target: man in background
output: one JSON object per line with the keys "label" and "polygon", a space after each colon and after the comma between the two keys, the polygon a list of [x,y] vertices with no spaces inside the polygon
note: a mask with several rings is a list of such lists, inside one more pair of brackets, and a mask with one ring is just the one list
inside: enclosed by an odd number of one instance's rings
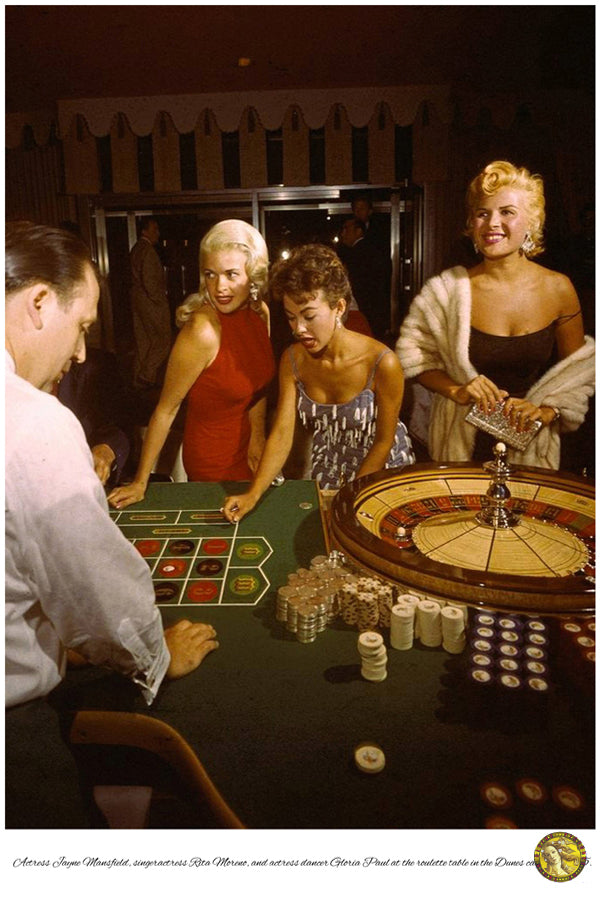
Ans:
{"label": "man in background", "polygon": [[135,347],[133,378],[134,387],[143,391],[161,387],[167,360],[171,347],[171,316],[166,287],[166,280],[162,264],[156,248],[160,237],[158,222],[153,217],[142,220],[139,239],[131,250],[130,259],[132,284],[131,293]]}
{"label": "man in background", "polygon": [[373,334],[379,340],[384,341],[390,325],[389,283],[386,279],[386,268],[385,259],[375,245],[366,241],[364,223],[355,217],[347,219],[342,228],[338,253],[348,272],[353,294],[359,309],[366,318]]}

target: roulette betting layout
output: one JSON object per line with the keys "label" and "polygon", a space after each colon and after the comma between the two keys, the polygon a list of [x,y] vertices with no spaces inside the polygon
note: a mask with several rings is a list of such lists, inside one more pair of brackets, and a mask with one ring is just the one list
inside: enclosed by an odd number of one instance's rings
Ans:
{"label": "roulette betting layout", "polygon": [[157,605],[193,607],[199,605],[256,605],[269,588],[270,581],[262,566],[274,551],[265,535],[242,534],[239,528],[228,523],[218,509],[138,509],[111,512],[111,517],[148,564],[151,570]]}
{"label": "roulette betting layout", "polygon": [[435,466],[423,463],[400,470],[384,470],[344,486],[333,500],[331,511],[331,529],[334,543],[359,563],[407,587],[446,599],[459,600],[468,604],[553,613],[592,611],[594,605],[595,487],[587,480],[568,473],[530,467],[506,467],[508,474],[495,489],[508,521],[498,528],[490,524],[491,492],[490,471],[496,465],[466,463]]}

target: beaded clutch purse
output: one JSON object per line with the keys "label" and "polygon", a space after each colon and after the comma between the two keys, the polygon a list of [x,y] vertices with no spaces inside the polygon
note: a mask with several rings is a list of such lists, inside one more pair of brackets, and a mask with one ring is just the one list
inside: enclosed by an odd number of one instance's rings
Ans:
{"label": "beaded clutch purse", "polygon": [[486,413],[481,410],[477,404],[473,404],[465,420],[479,429],[504,442],[515,449],[523,451],[538,432],[542,426],[542,421],[534,420],[526,429],[518,431],[510,422],[503,413],[504,404],[500,401],[492,412]]}

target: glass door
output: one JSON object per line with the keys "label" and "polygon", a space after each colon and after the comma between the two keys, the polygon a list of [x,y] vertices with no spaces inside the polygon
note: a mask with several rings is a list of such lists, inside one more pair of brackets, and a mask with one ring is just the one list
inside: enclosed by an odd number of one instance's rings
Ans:
{"label": "glass door", "polygon": [[358,193],[368,193],[377,222],[386,282],[385,319],[388,344],[392,344],[410,301],[420,287],[421,255],[421,191],[413,186],[374,187],[353,185],[340,187],[316,186],[304,188],[268,188],[252,191],[231,190],[210,194],[195,192],[171,195],[102,195],[88,199],[93,249],[103,281],[101,314],[103,347],[129,358],[134,347],[130,299],[129,252],[137,239],[136,222],[139,217],[150,215],[158,220],[161,235],[159,251],[166,274],[169,299],[174,321],[175,310],[188,294],[197,290],[199,274],[198,251],[200,242],[213,223],[228,218],[241,218],[257,227],[265,237],[272,262],[299,244],[318,242],[339,250],[342,224],[352,216],[351,199]]}
{"label": "glass door", "polygon": [[378,249],[372,255],[372,264],[378,269],[373,274],[373,291],[378,290],[384,299],[383,325],[381,338],[391,345],[395,342],[400,324],[407,311],[410,301],[421,285],[421,192],[417,187],[406,187],[365,190],[354,188],[336,188],[330,198],[320,197],[317,189],[280,190],[274,199],[261,194],[259,209],[259,228],[265,237],[272,262],[288,253],[296,246],[308,243],[322,243],[334,248],[345,262],[341,233],[344,222],[353,216],[352,199],[357,193],[370,195],[372,211],[370,243]]}

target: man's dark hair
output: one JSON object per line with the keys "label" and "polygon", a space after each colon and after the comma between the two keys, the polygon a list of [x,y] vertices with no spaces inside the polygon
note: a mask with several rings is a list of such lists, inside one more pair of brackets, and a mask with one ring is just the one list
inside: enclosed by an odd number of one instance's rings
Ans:
{"label": "man's dark hair", "polygon": [[7,222],[5,236],[5,290],[8,295],[38,282],[42,282],[52,287],[61,301],[66,302],[70,299],[77,285],[85,280],[87,269],[95,271],[88,248],[80,237],[65,229],[38,225],[28,221]]}
{"label": "man's dark hair", "polygon": [[154,221],[158,226],[158,220],[153,216],[142,216],[138,221],[138,235],[140,235],[149,228],[150,224]]}
{"label": "man's dark hair", "polygon": [[374,207],[371,199],[368,194],[363,192],[364,193],[358,193],[353,196],[351,202],[351,208],[354,209],[355,204],[359,201],[363,201],[367,203],[370,209]]}

